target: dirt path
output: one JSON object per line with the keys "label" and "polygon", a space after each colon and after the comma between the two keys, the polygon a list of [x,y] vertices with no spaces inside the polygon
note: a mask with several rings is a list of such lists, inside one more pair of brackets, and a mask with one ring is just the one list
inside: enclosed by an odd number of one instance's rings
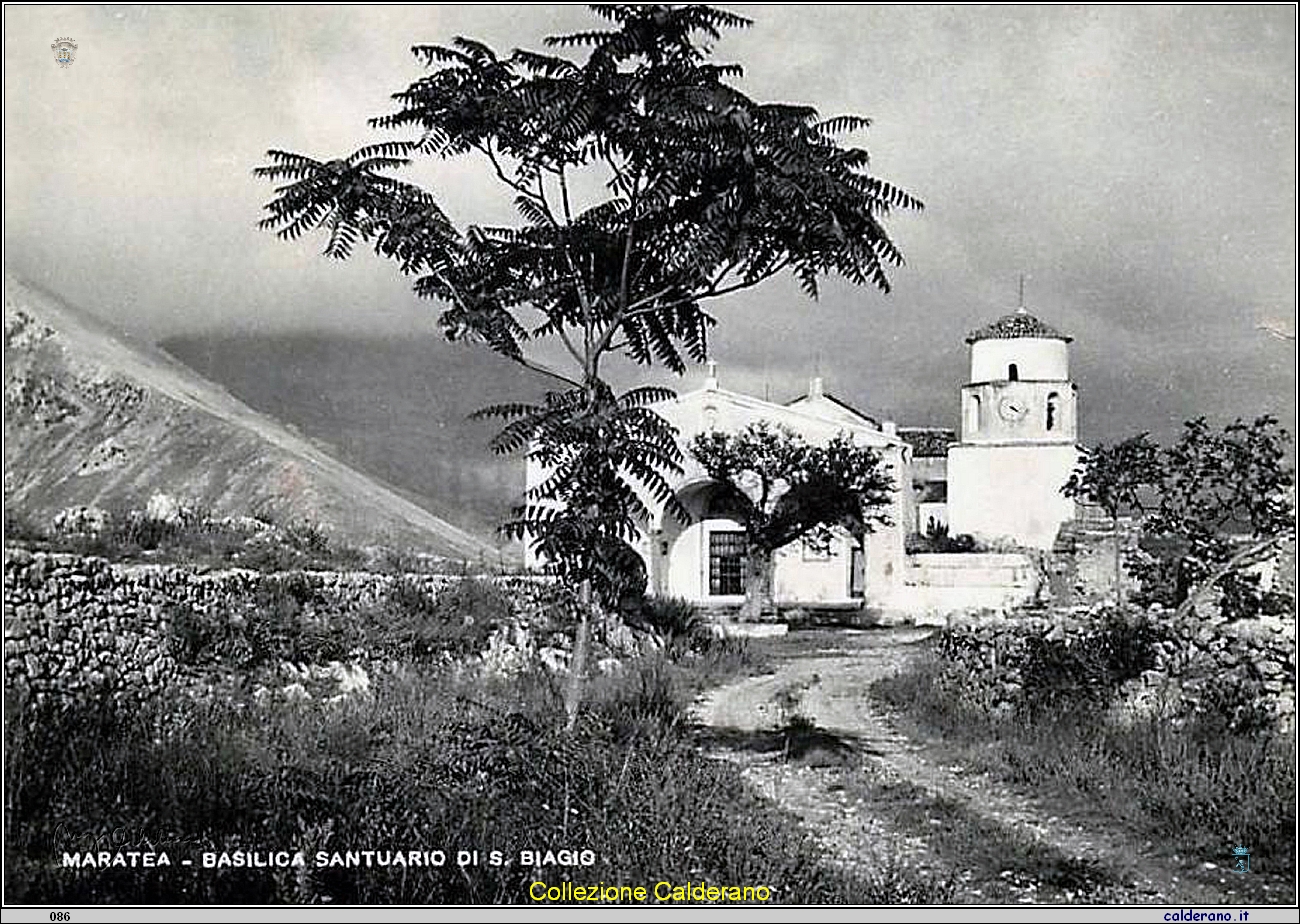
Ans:
{"label": "dirt path", "polygon": [[[800,816],[833,861],[867,874],[901,866],[914,875],[953,883],[957,902],[1026,902],[1235,904],[1292,902],[1291,886],[1285,877],[1241,876],[1201,858],[1169,857],[1122,831],[1108,830],[1105,817],[1089,816],[1086,805],[1060,806],[1015,790],[1001,782],[944,762],[937,746],[899,734],[888,710],[869,694],[872,683],[903,668],[927,630],[901,629],[887,631],[822,633],[781,642],[778,651],[784,659],[775,674],[745,679],[707,693],[696,706],[706,749],[742,765],[745,779],[765,796]],[[791,737],[774,734],[797,712],[816,725],[800,738],[799,760],[791,760]]]}

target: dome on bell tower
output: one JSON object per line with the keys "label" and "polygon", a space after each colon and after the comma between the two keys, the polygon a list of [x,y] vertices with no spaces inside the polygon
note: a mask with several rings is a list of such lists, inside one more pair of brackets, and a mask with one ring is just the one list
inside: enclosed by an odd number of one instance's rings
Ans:
{"label": "dome on bell tower", "polygon": [[1023,306],[1013,312],[1005,315],[993,322],[970,333],[965,340],[970,345],[982,340],[1030,338],[1059,340],[1068,343],[1074,338],[1062,333],[1028,312]]}
{"label": "dome on bell tower", "polygon": [[1044,380],[1063,381],[1069,378],[1069,343],[1073,340],[1022,307],[971,333],[965,338],[971,349],[970,382],[981,382],[1005,380]]}

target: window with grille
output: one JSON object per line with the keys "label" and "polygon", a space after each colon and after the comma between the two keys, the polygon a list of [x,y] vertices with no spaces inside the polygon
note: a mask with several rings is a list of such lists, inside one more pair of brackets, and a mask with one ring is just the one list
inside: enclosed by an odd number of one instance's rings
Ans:
{"label": "window with grille", "polygon": [[709,537],[709,579],[710,595],[716,596],[729,595],[741,595],[744,591],[743,581],[746,553],[745,533],[741,531],[713,531]]}

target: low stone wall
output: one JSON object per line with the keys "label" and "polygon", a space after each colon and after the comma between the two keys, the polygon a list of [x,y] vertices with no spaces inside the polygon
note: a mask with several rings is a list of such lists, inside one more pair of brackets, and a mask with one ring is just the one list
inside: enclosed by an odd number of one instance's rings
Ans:
{"label": "low stone wall", "polygon": [[[146,698],[169,683],[178,673],[171,622],[180,611],[237,623],[259,604],[259,598],[283,588],[313,599],[334,625],[374,612],[400,576],[366,572],[293,572],[270,574],[246,570],[207,572],[176,565],[117,565],[98,558],[8,549],[4,550],[5,692],[67,702],[90,697],[131,701]],[[550,582],[527,576],[492,579],[506,590],[516,611],[545,607],[556,590]],[[461,577],[410,573],[400,577],[432,597]]]}
{"label": "low stone wall", "polygon": [[178,669],[167,642],[170,611],[164,596],[146,583],[132,587],[100,559],[6,551],[4,564],[5,692],[29,695],[39,702],[51,697],[61,701],[110,696],[116,699],[143,699],[170,681]]}
{"label": "low stone wall", "polygon": [[[1108,667],[1122,669],[1126,653],[1120,650],[1133,639],[1133,651],[1149,650],[1152,663],[1119,685],[1110,698],[1108,719],[1122,724],[1150,716],[1176,723],[1213,711],[1238,728],[1270,723],[1293,729],[1296,707],[1296,625],[1293,620],[1261,619],[1230,622],[1192,618],[1174,625],[1172,612],[1158,608],[1107,624],[1107,611],[1099,607],[1083,613],[1060,612],[1048,616],[982,617],[954,618],[940,635],[940,648],[972,695],[995,713],[1011,714],[1026,704],[1030,685],[1055,679],[1030,675],[1055,659],[1097,676]],[[1077,676],[1057,678],[1063,685],[1085,679]]]}

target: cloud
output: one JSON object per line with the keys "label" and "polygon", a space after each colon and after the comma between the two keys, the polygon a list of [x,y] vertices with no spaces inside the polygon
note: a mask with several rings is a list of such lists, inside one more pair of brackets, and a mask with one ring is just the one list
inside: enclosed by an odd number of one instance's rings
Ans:
{"label": "cloud", "polygon": [[[745,89],[757,96],[870,115],[875,125],[862,136],[878,172],[921,195],[928,209],[890,225],[908,260],[890,295],[831,284],[815,306],[782,281],[720,306],[716,354],[746,388],[798,392],[815,366],[845,398],[912,422],[955,423],[956,391],[964,376],[964,333],[1015,305],[1017,275],[1027,273],[1033,310],[1074,335],[1086,439],[1117,438],[1138,429],[1167,429],[1200,412],[1237,416],[1272,408],[1295,427],[1295,344],[1257,329],[1263,322],[1295,325],[1295,12],[1285,7],[793,7],[739,7],[756,25],[719,43],[718,56],[746,65]],[[203,330],[399,331],[432,325],[437,308],[418,302],[392,268],[366,255],[339,266],[317,256],[319,241],[284,245],[254,227],[271,189],[249,174],[270,146],[333,156],[369,139],[364,120],[389,108],[388,95],[420,75],[408,46],[467,33],[502,48],[539,45],[543,34],[591,26],[590,14],[576,7],[17,7],[7,8],[5,40],[5,242],[8,267],[141,334],[158,337]],[[507,220],[511,211],[486,174],[468,163],[418,169],[458,219]],[[55,67],[49,44],[67,34],[80,45],[72,67]]]}

